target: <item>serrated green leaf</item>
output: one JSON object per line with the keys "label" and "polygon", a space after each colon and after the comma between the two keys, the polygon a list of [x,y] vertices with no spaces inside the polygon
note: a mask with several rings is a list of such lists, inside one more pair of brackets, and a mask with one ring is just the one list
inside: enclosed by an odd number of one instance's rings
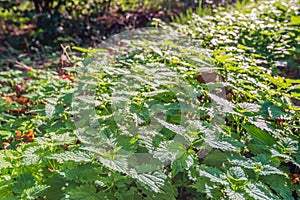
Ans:
{"label": "serrated green leaf", "polygon": [[63,177],[58,174],[56,174],[48,178],[45,182],[45,184],[49,186],[50,188],[47,189],[44,194],[47,200],[48,199],[63,199],[64,195],[64,188],[66,185],[66,181]]}
{"label": "serrated green leaf", "polygon": [[45,152],[44,151],[44,146],[32,146],[28,148],[27,148],[24,153],[22,160],[22,162],[26,165],[32,165],[37,164],[41,161],[42,157],[41,154],[47,153]]}
{"label": "serrated green leaf", "polygon": [[14,155],[8,151],[0,151],[0,170],[5,168],[9,168],[13,166],[12,162],[10,162],[9,157],[11,157]]}
{"label": "serrated green leaf", "polygon": [[272,193],[270,189],[269,189],[264,185],[260,183],[255,184],[251,183],[249,183],[245,186],[245,190],[248,195],[256,200],[268,200],[270,199],[279,200],[279,198],[273,194]]}
{"label": "serrated green leaf", "polygon": [[96,169],[95,171],[95,166],[91,165],[77,165],[77,167],[72,169],[65,169],[60,171],[59,174],[63,176],[64,178],[68,180],[73,181],[80,183],[92,183],[98,179]]}
{"label": "serrated green leaf", "polygon": [[264,131],[259,129],[256,127],[252,125],[243,125],[243,126],[247,131],[247,132],[255,142],[265,145],[270,146],[274,145],[276,143],[276,139],[273,137],[268,133]]}
{"label": "serrated green leaf", "polygon": [[55,111],[55,106],[51,104],[46,104],[45,109],[46,116],[48,119],[52,119],[54,117]]}
{"label": "serrated green leaf", "polygon": [[173,176],[175,176],[180,172],[184,172],[184,170],[188,170],[194,163],[193,156],[187,153],[185,153],[182,155],[174,161],[173,161],[171,166],[172,168],[172,172]]}
{"label": "serrated green leaf", "polygon": [[271,176],[267,176],[261,177],[261,180],[266,184],[270,185],[270,189],[271,187],[276,193],[282,197],[282,199],[288,200],[292,200],[294,199],[291,195],[293,191],[293,186],[289,178],[288,178],[284,176],[270,175]]}
{"label": "serrated green leaf", "polygon": [[220,184],[224,185],[228,185],[229,184],[226,180],[225,182],[225,174],[219,170],[218,169],[209,167],[210,168],[200,167],[200,176],[203,176],[209,178],[211,182]]}
{"label": "serrated green leaf", "polygon": [[97,192],[95,187],[91,185],[80,185],[82,186],[75,187],[75,188],[68,191],[68,195],[69,195],[68,199],[73,200],[102,200],[106,199],[104,195],[100,192]]}
{"label": "serrated green leaf", "polygon": [[133,178],[138,180],[138,182],[139,182],[148,189],[149,189],[157,193],[161,192],[161,189],[165,184],[166,175],[160,172],[155,172],[151,174],[149,173],[138,174],[134,169],[131,169],[129,175]]}
{"label": "serrated green leaf", "polygon": [[21,196],[21,199],[24,200],[33,200],[37,199],[37,198],[42,196],[45,191],[49,186],[45,185],[38,185],[34,186],[30,188],[24,190]]}
{"label": "serrated green leaf", "polygon": [[227,187],[224,191],[227,197],[231,200],[238,200],[236,199],[241,200],[246,200],[246,199],[243,193],[241,192],[243,191],[237,191],[230,189],[232,188]]}
{"label": "serrated green leaf", "polygon": [[19,175],[18,178],[17,177],[16,182],[14,186],[12,187],[12,191],[18,194],[23,194],[26,189],[34,187],[35,183],[34,176],[33,178],[32,174],[26,173]]}
{"label": "serrated green leaf", "polygon": [[50,159],[56,159],[61,162],[65,161],[69,161],[82,162],[89,162],[93,159],[92,158],[91,154],[81,151],[75,152],[67,151],[67,152],[59,154],[53,154],[47,157]]}
{"label": "serrated green leaf", "polygon": [[268,106],[268,111],[269,115],[271,118],[272,119],[288,119],[290,118],[289,114],[284,111],[283,108],[282,108],[278,106],[273,105],[269,107]]}
{"label": "serrated green leaf", "polygon": [[240,183],[244,183],[249,180],[246,178],[246,174],[245,173],[241,167],[232,167],[228,169],[227,174],[227,178],[231,179],[232,180],[237,183],[237,182]]}
{"label": "serrated green leaf", "polygon": [[226,154],[218,150],[212,150],[214,151],[207,153],[209,154],[205,156],[203,163],[209,166],[212,166],[217,167],[221,166],[227,162],[226,155]]}

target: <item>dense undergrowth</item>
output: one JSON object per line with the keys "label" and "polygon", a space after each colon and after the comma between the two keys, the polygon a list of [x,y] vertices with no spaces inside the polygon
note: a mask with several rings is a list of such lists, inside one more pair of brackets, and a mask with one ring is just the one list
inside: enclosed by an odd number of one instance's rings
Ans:
{"label": "dense undergrowth", "polygon": [[171,0],[145,1],[135,0],[129,1],[117,0],[119,1],[109,0],[82,1],[74,0],[69,1],[63,0],[43,0],[37,1],[33,0],[15,1],[10,1],[4,0],[0,2],[0,59],[1,71],[12,69],[20,62],[29,66],[36,68],[45,68],[58,66],[61,50],[60,45],[74,45],[84,47],[94,47],[109,36],[130,29],[150,26],[151,22],[154,18],[158,18],[166,22],[168,22],[180,13],[182,17],[187,9],[189,12],[198,8],[205,7],[204,11],[208,11],[217,6],[224,6],[234,4],[235,0],[231,0],[195,1],[191,0],[169,1]]}
{"label": "dense undergrowth", "polygon": [[147,1],[133,0],[129,1],[125,0],[106,0],[84,1],[72,0],[68,1],[62,0],[43,0],[37,1],[33,0],[15,1],[10,1],[4,0],[0,2],[0,40],[3,46],[0,50],[3,54],[10,55],[18,54],[26,52],[30,57],[33,53],[32,60],[40,52],[47,55],[47,48],[51,47],[54,52],[59,48],[59,44],[68,44],[84,46],[93,46],[109,36],[131,28],[144,27],[150,24],[153,18],[159,18],[165,21],[170,21],[171,17],[185,12],[188,8],[195,9],[202,6],[211,8],[220,5],[224,6],[234,4],[234,0],[195,1],[191,0],[180,0],[176,1],[166,0]]}
{"label": "dense undergrowth", "polygon": [[[134,40],[124,48],[124,42],[115,50],[112,45],[108,50],[80,50],[85,51],[81,57],[71,56],[74,67],[68,67],[67,60],[62,60],[64,68],[57,73],[52,70],[40,70],[24,67],[24,71],[12,71],[0,72],[1,95],[0,190],[0,199],[189,199],[295,199],[299,197],[300,156],[299,141],[299,100],[299,87],[300,31],[300,4],[298,0],[283,1],[273,0],[229,12],[218,11],[212,16],[191,15],[186,23],[166,25],[159,21],[154,22],[160,29],[148,30],[148,34],[160,37],[147,41]],[[286,78],[279,75],[278,68],[289,68],[298,73]],[[90,107],[95,108],[95,113],[91,114]],[[205,55],[206,50],[212,57]],[[96,96],[89,99],[91,93]]]}

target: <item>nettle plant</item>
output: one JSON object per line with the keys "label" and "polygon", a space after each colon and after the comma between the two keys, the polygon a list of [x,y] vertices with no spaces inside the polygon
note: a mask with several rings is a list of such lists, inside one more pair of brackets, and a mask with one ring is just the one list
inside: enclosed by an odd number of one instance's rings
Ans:
{"label": "nettle plant", "polygon": [[[299,81],[274,75],[275,64],[299,59],[299,20],[299,4],[294,1],[272,2],[245,12],[219,12],[213,17],[194,17],[187,25],[165,26],[160,29],[151,29],[129,32],[114,37],[98,49],[91,50],[75,49],[84,51],[82,57],[74,59],[74,67],[66,69],[74,80],[62,79],[55,73],[47,71],[31,71],[25,75],[17,72],[1,72],[1,94],[17,93],[12,86],[21,84],[26,76],[23,96],[31,100],[25,104],[20,101],[1,100],[1,117],[0,186],[0,199],[192,199],[296,199],[299,195],[299,182],[296,175],[300,173],[299,126]],[[36,137],[31,141],[14,137],[16,129],[24,132],[33,129]],[[271,37],[260,37],[267,29]],[[284,42],[276,41],[279,36]],[[275,48],[262,48],[271,45]]]}
{"label": "nettle plant", "polygon": [[[178,191],[177,198],[189,197],[218,199],[222,198],[265,199],[293,199],[297,192],[298,185],[293,185],[289,174],[299,172],[298,130],[299,108],[291,101],[299,98],[293,89],[297,88],[298,80],[286,79],[279,77],[272,77],[270,71],[259,66],[254,62],[243,62],[243,66],[231,57],[226,55],[218,56],[210,63],[208,58],[203,55],[203,48],[193,48],[196,44],[183,39],[179,45],[165,35],[163,39],[159,39],[155,42],[139,42],[126,46],[127,40],[119,41],[121,46],[126,45],[123,50],[110,49],[108,53],[92,51],[84,60],[82,68],[86,77],[86,72],[91,72],[87,79],[81,77],[81,86],[76,107],[78,137],[88,145],[85,150],[96,153],[100,162],[107,167],[128,175],[155,192],[164,193],[164,188],[160,184],[165,181]],[[100,133],[94,131],[93,127],[100,128],[89,119],[98,120],[102,126]],[[96,101],[91,101],[91,95],[100,90]],[[181,96],[184,101],[180,103],[179,92],[184,92],[187,98]],[[284,92],[281,87],[291,88],[290,92]],[[91,114],[92,107],[97,107],[95,115]],[[108,63],[103,63],[103,59],[112,58]],[[114,162],[106,157],[114,156]],[[169,198],[176,198],[171,194],[167,194]],[[183,89],[176,88],[178,83]],[[182,115],[188,120],[183,122]],[[198,99],[195,103],[191,103],[194,99]],[[159,171],[162,163],[163,171]],[[175,75],[177,82],[172,79]],[[181,83],[180,78],[186,80]],[[193,91],[188,89],[192,85]],[[164,173],[168,175],[162,179]],[[121,54],[115,57],[116,52]],[[176,30],[170,31],[175,34]],[[272,78],[272,82],[267,81]]]}

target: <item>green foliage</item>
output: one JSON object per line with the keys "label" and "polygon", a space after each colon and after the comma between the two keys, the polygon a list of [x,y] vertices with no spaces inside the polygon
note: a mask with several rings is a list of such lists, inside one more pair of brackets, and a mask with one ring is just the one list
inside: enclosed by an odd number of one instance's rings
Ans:
{"label": "green foliage", "polygon": [[[296,1],[274,1],[260,3],[260,7],[230,12],[217,11],[213,16],[195,16],[186,24],[163,25],[163,28],[172,33],[181,32],[177,35],[189,48],[178,50],[179,45],[167,34],[155,41],[138,41],[124,48],[107,63],[103,64],[96,58],[108,56],[109,52],[101,50],[87,50],[77,47],[73,49],[84,51],[82,58],[74,58],[75,67],[66,69],[75,81],[59,77],[57,73],[49,70],[33,70],[27,73],[16,71],[0,72],[1,95],[0,104],[0,199],[184,199],[292,199],[299,194],[299,183],[294,184],[289,175],[300,173],[299,124],[299,80],[278,76],[276,70],[280,63],[295,68],[295,62],[299,60],[299,28],[298,17],[300,8]],[[29,141],[23,136],[19,139],[15,132],[19,130],[23,132],[34,131],[33,141]],[[208,50],[212,56],[212,61],[203,60],[203,52],[200,47]],[[26,103],[4,97],[17,96],[23,96],[31,100]],[[90,104],[95,110],[95,115],[79,118],[90,111]],[[74,86],[85,87],[85,93],[78,93]],[[212,70],[213,72],[204,77],[208,81],[202,81],[200,75]],[[95,72],[92,77],[81,76],[82,72]],[[16,84],[21,86],[25,79],[26,83],[22,91],[15,88]],[[190,85],[194,90],[195,96],[188,93]],[[95,133],[89,127],[100,125]],[[95,93],[95,99],[88,96],[91,91]],[[208,82],[209,75],[217,77]],[[145,155],[147,159],[140,159],[139,155]],[[221,98],[218,91],[227,97]],[[174,79],[181,84],[176,85]],[[122,97],[126,97],[127,105]]]}

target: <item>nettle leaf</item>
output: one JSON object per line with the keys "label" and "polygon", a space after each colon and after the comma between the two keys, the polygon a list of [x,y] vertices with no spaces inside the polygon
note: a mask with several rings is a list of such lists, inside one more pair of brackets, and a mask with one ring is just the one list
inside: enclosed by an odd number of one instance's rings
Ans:
{"label": "nettle leaf", "polygon": [[203,163],[209,166],[211,166],[218,167],[223,165],[221,164],[228,163],[226,156],[226,153],[224,153],[219,150],[215,150],[211,151],[208,155],[206,155],[203,161]]}
{"label": "nettle leaf", "polygon": [[224,198],[224,194],[223,193],[220,189],[219,187],[214,186],[212,187],[208,185],[205,185],[206,189],[205,187],[205,192],[207,199],[220,199]]}
{"label": "nettle leaf", "polygon": [[272,164],[272,166],[277,167],[281,166],[280,165],[280,161],[277,159],[276,158],[274,159],[270,153],[261,153],[263,154],[259,154],[256,156],[251,158],[251,160],[255,161],[253,162],[258,162],[264,164],[262,165],[268,164]]}
{"label": "nettle leaf", "polygon": [[221,111],[226,113],[239,114],[237,113],[233,110],[234,106],[232,103],[225,99],[211,93],[209,94],[208,94],[211,99],[217,104],[221,106],[222,106]]}
{"label": "nettle leaf", "polygon": [[211,147],[215,149],[218,149],[224,151],[231,151],[236,152],[238,151],[237,147],[230,143],[225,140],[223,140],[220,138],[218,138],[218,135],[211,133],[207,132],[205,135],[204,141]]}
{"label": "nettle leaf", "polygon": [[273,174],[284,175],[284,173],[277,168],[279,166],[276,166],[276,167],[269,164],[270,162],[271,164],[271,157],[268,157],[268,158],[263,154],[261,154],[251,159],[247,159],[237,156],[228,156],[228,161],[232,164],[240,166],[247,169],[251,169],[255,171],[255,173],[257,173],[264,176],[267,175]]}
{"label": "nettle leaf", "polygon": [[291,119],[291,118],[290,114],[285,112],[283,108],[278,106],[273,105],[269,107],[268,108],[268,113],[272,120],[273,119]]}
{"label": "nettle leaf", "polygon": [[161,142],[156,150],[152,153],[154,158],[160,159],[159,160],[163,163],[168,163],[169,161],[173,162],[178,158],[182,156],[182,155],[186,153],[186,146],[179,142],[171,141],[164,141],[166,142]]}
{"label": "nettle leaf", "polygon": [[203,176],[209,178],[211,182],[216,183],[223,185],[229,185],[229,182],[226,181],[226,177],[224,173],[221,171],[215,168],[209,167],[199,167],[200,172],[200,176]]}
{"label": "nettle leaf", "polygon": [[271,152],[273,157],[278,157],[284,159],[285,162],[290,162],[294,164],[295,165],[300,168],[300,164],[298,160],[298,163],[297,160],[295,160],[292,156],[282,153],[281,153],[276,149],[271,149],[270,152]]}
{"label": "nettle leaf", "polygon": [[260,162],[254,162],[251,160],[240,160],[242,159],[237,160],[233,159],[234,160],[229,160],[232,164],[240,166],[245,168],[254,170],[255,172],[260,174],[261,175],[268,175],[273,174],[284,175],[284,173],[275,167],[268,164],[264,164]]}
{"label": "nettle leaf", "polygon": [[67,194],[69,195],[65,198],[63,199],[76,200],[102,200],[106,199],[105,195],[103,193],[99,192],[97,192],[95,187],[91,185],[86,185],[88,184],[84,185],[83,185],[76,187],[73,189],[68,190]]}
{"label": "nettle leaf", "polygon": [[13,163],[15,161],[10,159],[15,158],[16,154],[15,156],[16,153],[12,151],[5,150],[5,151],[3,150],[1,151],[0,152],[0,170],[3,169],[13,167]]}
{"label": "nettle leaf", "polygon": [[191,187],[196,189],[198,193],[202,193],[205,194],[206,199],[210,198],[211,199],[222,199],[224,196],[223,192],[221,192],[221,189],[220,184],[209,180],[211,179],[203,176],[199,176],[201,177],[198,177],[196,183],[191,186]]}
{"label": "nettle leaf", "polygon": [[46,199],[62,199],[64,195],[64,189],[63,189],[66,185],[66,181],[63,177],[58,174],[55,174],[46,179],[45,184],[51,186],[45,191],[44,195],[46,196]]}
{"label": "nettle leaf", "polygon": [[265,145],[270,146],[274,145],[276,143],[276,139],[270,135],[270,134],[265,131],[261,130],[256,127],[252,125],[243,125],[243,126],[247,131],[251,137],[256,143]]}
{"label": "nettle leaf", "polygon": [[60,171],[59,174],[61,175],[68,180],[73,181],[80,183],[91,183],[97,180],[98,176],[97,178],[96,166],[90,165],[75,165],[76,167],[72,169],[65,169]]}
{"label": "nettle leaf", "polygon": [[243,184],[247,182],[248,180],[245,173],[241,167],[232,167],[227,171],[227,175],[226,175],[228,179],[232,181],[237,184]]}
{"label": "nettle leaf", "polygon": [[294,199],[291,195],[293,192],[294,188],[289,178],[285,176],[279,176],[274,174],[272,175],[271,175],[260,177],[260,180],[265,184],[269,185],[271,189],[277,193],[282,199],[289,200],[294,200]]}
{"label": "nettle leaf", "polygon": [[74,142],[76,139],[77,138],[73,135],[72,137],[71,133],[66,132],[68,133],[58,134],[52,134],[51,137],[51,141],[53,144],[54,145],[59,145],[70,144],[74,143]]}
{"label": "nettle leaf", "polygon": [[194,164],[194,160],[193,155],[186,153],[185,153],[182,155],[174,161],[172,163],[172,172],[173,176],[177,175],[180,172],[184,172],[182,171],[187,170]]}
{"label": "nettle leaf", "polygon": [[227,197],[232,200],[246,200],[246,198],[244,194],[243,195],[243,191],[237,191],[233,190],[229,187],[226,187],[224,191]]}
{"label": "nettle leaf", "polygon": [[93,158],[91,154],[83,151],[74,152],[69,151],[59,154],[53,154],[47,157],[50,159],[55,159],[59,161],[60,162],[68,161],[83,162],[91,162]]}
{"label": "nettle leaf", "polygon": [[185,135],[184,134],[186,131],[186,129],[182,126],[174,124],[171,124],[160,119],[156,118],[157,121],[165,127],[170,130],[177,134],[181,135]]}
{"label": "nettle leaf", "polygon": [[135,169],[131,168],[130,171],[129,175],[133,178],[138,180],[138,182],[142,184],[145,187],[157,193],[161,192],[161,189],[164,185],[165,180],[167,177],[164,173],[160,172],[148,173],[138,174]]}
{"label": "nettle leaf", "polygon": [[45,191],[49,186],[45,185],[38,185],[31,187],[32,188],[25,189],[21,196],[21,199],[28,200],[34,200],[43,195]]}
{"label": "nettle leaf", "polygon": [[26,149],[23,156],[22,161],[26,165],[33,165],[38,163],[42,160],[43,154],[47,153],[49,151],[45,151],[46,147],[42,145],[40,146],[32,146]]}
{"label": "nettle leaf", "polygon": [[296,137],[291,136],[289,137],[285,137],[280,140],[282,141],[278,141],[278,144],[280,145],[280,149],[283,150],[281,151],[287,154],[296,153],[299,148],[298,146],[298,142]]}
{"label": "nettle leaf", "polygon": [[258,112],[260,110],[261,106],[257,104],[251,103],[238,103],[237,105],[241,108],[247,111],[254,112]]}
{"label": "nettle leaf", "polygon": [[151,191],[147,191],[148,193],[149,195],[149,193],[154,194],[154,197],[159,197],[159,199],[168,200],[170,199],[175,200],[178,195],[178,188],[172,184],[170,180],[167,177],[164,183],[164,185],[165,186],[161,187],[161,192],[159,193],[154,193]]}
{"label": "nettle leaf", "polygon": [[22,174],[18,177],[17,177],[15,185],[12,187],[12,191],[18,194],[22,194],[23,193],[25,189],[33,187],[35,185],[35,181],[33,176],[31,175],[33,174],[26,173],[24,174]]}
{"label": "nettle leaf", "polygon": [[256,200],[265,200],[270,199],[279,200],[279,197],[278,197],[273,194],[272,193],[270,189],[261,183],[255,183],[257,184],[251,183],[247,183],[249,184],[245,185],[245,191],[249,197],[251,197],[255,199]]}
{"label": "nettle leaf", "polygon": [[291,117],[291,113],[287,112],[281,107],[277,106],[270,102],[265,102],[262,106],[260,110],[261,115],[266,119],[270,118],[271,119],[285,119],[289,120],[293,117]]}
{"label": "nettle leaf", "polygon": [[265,120],[261,119],[254,119],[256,120],[249,119],[249,122],[254,125],[258,128],[262,130],[264,130],[268,132],[272,133],[276,135],[278,135],[279,130],[274,128],[271,124],[271,123]]}
{"label": "nettle leaf", "polygon": [[46,116],[48,119],[52,119],[54,117],[55,111],[55,106],[51,104],[46,104],[45,109]]}
{"label": "nettle leaf", "polygon": [[209,181],[211,180],[210,179],[206,177],[202,176],[198,177],[197,178],[197,179],[195,183],[190,186],[195,189],[196,189],[197,192],[201,193],[205,193],[207,188],[212,188],[213,183]]}
{"label": "nettle leaf", "polygon": [[110,155],[109,151],[108,153],[103,155],[97,156],[97,159],[106,167],[113,170],[124,173],[128,174],[129,173],[129,169],[128,154],[120,154]]}
{"label": "nettle leaf", "polygon": [[[147,191],[138,191],[138,189],[134,187],[130,187],[125,193],[124,190],[119,190],[112,195],[114,196],[110,198],[113,199],[125,200],[130,199],[142,200],[144,195],[145,196],[146,196],[145,192]],[[147,197],[149,197],[148,194]]]}
{"label": "nettle leaf", "polygon": [[5,177],[1,177],[0,186],[0,198],[3,199],[15,199],[17,200],[18,198],[14,196],[13,191],[12,192],[11,187],[14,183],[14,181],[12,180],[8,180],[8,177],[7,180],[2,179]]}

